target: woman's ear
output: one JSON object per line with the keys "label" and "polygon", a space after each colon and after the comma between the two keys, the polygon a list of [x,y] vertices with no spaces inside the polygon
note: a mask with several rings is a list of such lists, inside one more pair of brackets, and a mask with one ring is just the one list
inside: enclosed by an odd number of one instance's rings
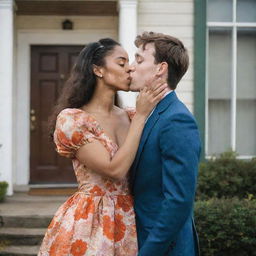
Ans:
{"label": "woman's ear", "polygon": [[97,66],[98,65],[93,64],[93,72],[97,77],[102,78],[103,77],[101,67]]}
{"label": "woman's ear", "polygon": [[157,74],[155,75],[160,76],[167,74],[168,74],[168,63],[166,62],[162,62],[157,65],[159,65],[157,70]]}

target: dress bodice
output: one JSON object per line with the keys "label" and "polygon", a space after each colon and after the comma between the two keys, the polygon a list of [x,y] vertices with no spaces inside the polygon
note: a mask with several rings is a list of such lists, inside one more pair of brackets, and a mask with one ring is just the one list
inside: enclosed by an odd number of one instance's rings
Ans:
{"label": "dress bodice", "polygon": [[[85,193],[96,195],[108,195],[129,194],[127,178],[117,181],[91,170],[85,165],[79,162],[75,155],[77,150],[84,145],[91,142],[96,138],[104,146],[109,153],[111,158],[114,156],[118,149],[118,145],[111,140],[107,135],[94,117],[81,109],[69,108],[63,110],[58,116],[54,135],[54,139],[57,148],[57,152],[61,155],[72,159],[74,169],[78,184],[79,191],[83,191]],[[133,114],[132,110],[126,110],[130,118],[131,118]]]}

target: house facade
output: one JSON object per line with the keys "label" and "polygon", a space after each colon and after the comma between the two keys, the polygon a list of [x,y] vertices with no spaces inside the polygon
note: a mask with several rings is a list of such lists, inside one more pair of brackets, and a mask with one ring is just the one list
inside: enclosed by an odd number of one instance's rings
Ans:
{"label": "house facade", "polygon": [[[196,116],[200,129],[203,148],[202,157],[206,158],[230,149],[237,151],[242,158],[249,158],[256,155],[256,35],[256,11],[255,0],[240,1],[236,0],[207,0],[161,0],[157,1],[149,0],[90,1],[36,0],[0,0],[0,164],[0,180],[6,180],[9,184],[8,194],[11,195],[15,189],[26,188],[33,186],[61,186],[74,184],[75,180],[70,162],[56,155],[53,144],[48,141],[46,131],[47,119],[78,53],[86,44],[104,37],[110,37],[119,41],[128,52],[131,61],[136,49],[133,42],[136,35],[144,31],[157,31],[175,36],[183,41],[189,52],[191,66],[176,90],[179,97]],[[122,106],[134,106],[136,96],[132,93],[120,93]]]}

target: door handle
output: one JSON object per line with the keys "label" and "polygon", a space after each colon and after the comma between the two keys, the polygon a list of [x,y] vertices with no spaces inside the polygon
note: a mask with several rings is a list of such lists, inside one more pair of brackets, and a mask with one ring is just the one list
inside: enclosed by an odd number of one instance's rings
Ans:
{"label": "door handle", "polygon": [[36,130],[36,118],[35,111],[36,110],[32,109],[30,111],[30,131],[32,132]]}

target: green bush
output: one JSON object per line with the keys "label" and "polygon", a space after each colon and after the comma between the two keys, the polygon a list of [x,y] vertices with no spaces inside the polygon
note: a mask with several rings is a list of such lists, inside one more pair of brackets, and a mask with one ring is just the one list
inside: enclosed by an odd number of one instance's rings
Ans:
{"label": "green bush", "polygon": [[242,198],[255,197],[256,199],[256,158],[247,161],[243,160],[236,159],[235,153],[231,152],[227,152],[222,154],[219,158],[209,160],[200,164],[198,182],[197,195],[197,199],[202,200],[208,199],[214,197],[220,198],[223,197],[229,198],[234,197]]}
{"label": "green bush", "polygon": [[0,183],[0,201],[1,203],[4,199],[7,191],[8,185],[8,183],[4,181],[3,181],[1,182]]}
{"label": "green bush", "polygon": [[201,255],[206,256],[256,256],[256,200],[240,200],[236,198],[232,199],[211,199],[207,201],[197,201],[195,204],[195,220],[198,232],[200,245]]}

